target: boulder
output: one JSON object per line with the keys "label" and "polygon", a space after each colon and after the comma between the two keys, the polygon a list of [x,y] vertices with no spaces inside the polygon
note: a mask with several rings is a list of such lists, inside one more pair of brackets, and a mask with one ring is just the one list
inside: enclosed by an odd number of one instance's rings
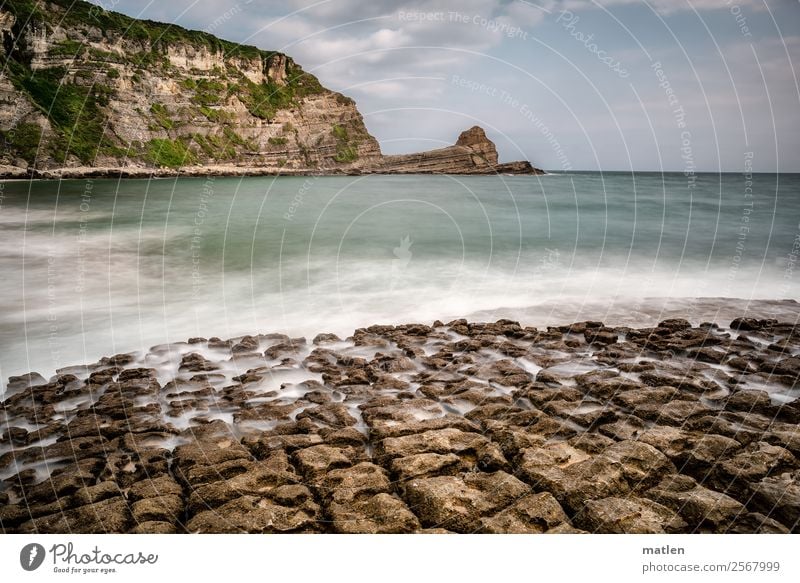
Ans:
{"label": "boulder", "polygon": [[682,475],[668,476],[658,485],[647,492],[646,496],[651,499],[678,512],[687,523],[690,531],[703,531],[717,533],[723,533],[727,531],[740,515],[746,513],[744,506],[739,502],[727,495],[711,490],[700,485],[691,477]]}
{"label": "boulder", "polygon": [[563,525],[571,526],[569,519],[556,499],[549,492],[540,493],[527,495],[493,516],[481,519],[481,532],[490,533],[515,534],[531,534],[544,533]]}
{"label": "boulder", "polygon": [[583,510],[576,515],[575,522],[579,527],[593,533],[604,534],[657,534],[683,532],[688,524],[673,510],[646,498],[630,497],[610,497],[597,500],[591,500],[587,502]]}
{"label": "boulder", "polygon": [[404,486],[404,498],[425,527],[441,527],[455,532],[466,533],[478,532],[482,528],[481,518],[492,515],[509,506],[520,498],[530,493],[530,488],[512,476],[502,471],[491,473],[468,473],[461,476],[442,476],[411,480]]}

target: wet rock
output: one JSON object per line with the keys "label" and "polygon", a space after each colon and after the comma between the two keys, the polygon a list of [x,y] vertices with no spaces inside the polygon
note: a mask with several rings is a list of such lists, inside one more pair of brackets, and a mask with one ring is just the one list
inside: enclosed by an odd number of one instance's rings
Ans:
{"label": "wet rock", "polygon": [[730,328],[734,330],[746,331],[759,330],[769,325],[770,320],[761,320],[753,318],[748,318],[744,317],[734,319],[730,324]]}
{"label": "wet rock", "polygon": [[265,350],[264,354],[267,359],[274,360],[287,355],[293,355],[298,354],[301,347],[305,345],[305,339],[299,338],[301,339],[293,339],[287,342],[280,342],[271,346]]}
{"label": "wet rock", "polygon": [[673,332],[689,329],[693,326],[691,324],[687,319],[674,318],[661,321],[658,325],[659,328],[663,328]]}
{"label": "wet rock", "polygon": [[616,373],[609,371],[595,371],[574,377],[578,386],[583,390],[586,395],[606,401],[619,394],[643,388],[641,384],[631,379],[620,376]]}
{"label": "wet rock", "polygon": [[128,504],[121,496],[117,496],[75,508],[32,519],[20,525],[18,532],[32,534],[36,533],[47,534],[71,534],[75,533],[92,534],[118,533],[127,532],[133,525],[133,521]]}
{"label": "wet rock", "polygon": [[701,394],[705,392],[719,390],[720,386],[708,379],[686,372],[676,372],[665,370],[643,371],[639,377],[646,385],[657,387],[669,386],[684,391],[689,391]]}
{"label": "wet rock", "polygon": [[52,476],[48,479],[36,485],[22,488],[22,496],[29,504],[33,503],[44,504],[50,503],[60,499],[64,499],[78,491],[96,483],[96,476],[103,463],[96,459],[91,459],[70,466],[69,471]]}
{"label": "wet rock", "polygon": [[597,429],[600,434],[619,441],[634,439],[638,439],[638,436],[644,431],[647,426],[642,420],[634,416],[625,416],[612,423],[600,425]]}
{"label": "wet rock", "polygon": [[288,454],[297,450],[325,443],[323,439],[319,434],[304,434],[272,435],[268,434],[257,438],[244,438],[242,443],[247,446],[256,458],[263,459],[267,457],[277,450],[285,450]]}
{"label": "wet rock", "polygon": [[590,532],[600,534],[653,534],[674,533],[683,531],[687,526],[686,522],[673,510],[646,498],[630,497],[611,497],[603,499],[587,501],[585,508],[575,517],[575,523],[582,528]]}
{"label": "wet rock", "polygon": [[712,434],[708,435],[695,433],[672,427],[661,426],[651,428],[641,433],[638,438],[642,442],[649,444],[663,453],[675,463],[679,471],[693,475],[699,479],[703,480],[707,479],[712,469],[724,459],[733,455],[741,448],[740,443],[733,439],[719,435]]}
{"label": "wet rock", "polygon": [[772,402],[767,391],[755,390],[740,390],[732,393],[727,399],[725,403],[726,410],[737,411],[748,413],[770,414],[773,409]]}
{"label": "wet rock", "polygon": [[386,471],[382,468],[370,462],[361,462],[351,467],[329,471],[320,482],[318,488],[324,498],[329,498],[338,503],[346,503],[351,502],[357,498],[391,491],[391,483]]}
{"label": "wet rock", "polygon": [[800,470],[767,477],[755,484],[750,485],[753,493],[753,507],[772,518],[777,520],[795,533],[800,531]]}
{"label": "wet rock", "polygon": [[705,347],[687,351],[687,357],[696,361],[717,364],[723,363],[727,355],[725,351],[718,348]]}
{"label": "wet rock", "polygon": [[622,473],[633,491],[643,491],[657,484],[668,474],[675,474],[677,470],[673,463],[658,449],[640,441],[629,440],[615,443],[602,452],[603,457],[622,466]]}
{"label": "wet rock", "polygon": [[218,473],[219,479],[206,481],[202,484],[193,486],[189,495],[188,506],[189,512],[193,515],[205,510],[219,507],[243,495],[249,495],[266,497],[270,496],[271,491],[281,486],[296,484],[300,482],[300,477],[291,471],[285,456],[278,454],[277,459],[268,460],[264,462],[251,463],[241,471],[224,478],[226,472]]}
{"label": "wet rock", "polygon": [[568,524],[564,523],[553,528],[546,532],[546,534],[589,534],[588,532],[574,527]]}
{"label": "wet rock", "polygon": [[44,385],[48,382],[42,375],[37,372],[30,372],[23,375],[11,376],[8,378],[7,389],[9,393],[12,393],[30,386]]}
{"label": "wet rock", "polygon": [[726,533],[737,534],[789,534],[790,530],[779,522],[760,513],[755,512],[751,512],[739,516],[733,524],[727,529]]}
{"label": "wet rock", "polygon": [[257,496],[244,495],[214,510],[200,512],[187,523],[186,527],[189,532],[206,533],[273,533],[314,532],[319,530],[318,513],[315,508],[300,508],[286,507]]}
{"label": "wet rock", "polygon": [[340,342],[341,340],[337,335],[330,333],[321,333],[314,337],[312,341],[313,344],[316,345],[333,342]]}
{"label": "wet rock", "polygon": [[500,446],[502,452],[507,460],[514,462],[522,450],[543,445],[547,438],[540,434],[531,432],[526,428],[521,428],[512,426],[502,421],[490,421],[486,423],[487,435],[492,441]]}
{"label": "wet rock", "polygon": [[627,494],[630,490],[621,464],[603,456],[592,456],[563,442],[554,442],[541,447],[524,450],[519,465],[519,475],[537,491],[549,491],[571,512],[578,512],[587,500]]}
{"label": "wet rock", "polygon": [[651,420],[656,422],[682,426],[695,418],[709,413],[711,409],[705,406],[700,403],[687,401],[673,401],[659,407],[654,405],[641,405],[635,408],[635,414],[647,420]]}
{"label": "wet rock", "polygon": [[603,328],[587,328],[584,333],[585,342],[606,345],[615,344],[618,340],[619,336],[614,330]]}
{"label": "wet rock", "polygon": [[508,467],[508,463],[498,446],[492,443],[482,435],[464,432],[454,428],[428,431],[424,433],[384,439],[376,444],[375,449],[376,458],[381,464],[388,463],[391,459],[424,453],[453,454],[475,463],[477,467],[488,471]]}
{"label": "wet rock", "polygon": [[126,354],[118,354],[111,357],[102,357],[98,363],[101,367],[110,367],[108,366],[120,367],[125,366],[134,362],[137,356],[133,353]]}
{"label": "wet rock", "polygon": [[230,436],[221,435],[214,438],[210,437],[189,444],[176,447],[174,454],[175,464],[175,473],[178,478],[188,484],[195,486],[210,482],[229,478],[250,468],[252,459],[248,450]]}
{"label": "wet rock", "polygon": [[748,373],[753,373],[759,371],[759,363],[753,360],[745,357],[735,357],[727,361],[727,365],[736,370]]}
{"label": "wet rock", "polygon": [[401,458],[394,459],[391,463],[391,470],[393,475],[397,476],[398,481],[403,482],[411,479],[425,476],[448,475],[454,475],[467,468],[461,458],[454,454],[422,453]]}
{"label": "wet rock", "polygon": [[246,404],[234,413],[234,422],[237,423],[244,421],[267,421],[290,420],[295,412],[303,406],[301,402],[294,401],[289,403],[277,402],[269,402],[253,404]]}
{"label": "wet rock", "polygon": [[358,420],[352,416],[345,405],[338,403],[333,403],[306,408],[303,412],[297,415],[297,420],[310,419],[313,421],[322,423],[331,427],[349,427],[357,424]]}
{"label": "wet rock", "polygon": [[381,371],[389,373],[395,373],[413,371],[418,369],[412,360],[401,354],[383,354],[379,352],[370,363],[370,365]]}
{"label": "wet rock", "polygon": [[571,527],[570,521],[562,508],[554,497],[548,491],[536,494],[531,494],[523,497],[504,510],[491,517],[481,519],[481,532],[488,533],[519,534],[532,534],[550,532],[562,526]]}
{"label": "wet rock", "polygon": [[4,432],[0,441],[9,441],[17,445],[25,445],[28,441],[28,430],[18,427],[10,427]]}
{"label": "wet rock", "polygon": [[294,455],[298,467],[307,479],[312,479],[335,469],[348,467],[352,465],[365,455],[351,448],[333,447],[322,444],[299,450]]}
{"label": "wet rock", "polygon": [[617,417],[616,412],[598,403],[587,401],[566,401],[559,400],[546,402],[540,405],[542,409],[551,414],[568,420],[585,427],[590,427],[601,424],[615,421]]}
{"label": "wet rock", "polygon": [[328,512],[335,532],[346,534],[356,533],[363,534],[394,534],[414,532],[420,528],[420,524],[417,518],[400,499],[393,495],[386,493],[380,493],[365,499],[355,501],[350,504],[331,503]]}
{"label": "wet rock", "polygon": [[163,495],[144,499],[134,502],[131,507],[132,516],[137,523],[152,521],[175,524],[182,516],[184,507],[182,497],[177,495]]}
{"label": "wet rock", "polygon": [[604,323],[597,321],[585,321],[581,322],[577,322],[566,326],[560,326],[555,329],[563,333],[582,334],[588,329],[600,329],[604,327]]}
{"label": "wet rock", "polygon": [[231,352],[235,354],[240,353],[249,353],[256,352],[259,347],[259,341],[256,337],[250,336],[245,336],[231,346]]}
{"label": "wet rock", "polygon": [[478,532],[482,528],[481,517],[496,513],[530,492],[529,487],[505,472],[500,471],[492,473],[469,473],[462,476],[442,476],[412,480],[406,484],[404,498],[425,527],[441,527],[455,532],[466,533]]}
{"label": "wet rock", "polygon": [[480,378],[506,386],[521,386],[532,380],[531,374],[524,369],[508,359],[502,359],[481,367],[476,373],[477,378]]}
{"label": "wet rock", "polygon": [[742,445],[746,445],[762,439],[763,431],[743,424],[739,414],[733,413],[720,413],[718,414],[694,418],[684,427],[688,430],[699,431],[705,433],[722,435],[734,439]]}
{"label": "wet rock", "polygon": [[154,479],[146,479],[138,482],[131,486],[128,492],[129,499],[134,501],[163,496],[181,496],[183,491],[180,485],[169,475],[165,475]]}
{"label": "wet rock", "polygon": [[761,365],[760,369],[770,375],[779,375],[788,377],[796,382],[799,377],[800,379],[800,355],[787,358],[781,359],[773,363],[765,363]]}
{"label": "wet rock", "polygon": [[743,504],[726,495],[701,486],[690,476],[676,475],[668,477],[657,486],[647,492],[646,496],[651,499],[678,512],[687,523],[690,530],[723,533],[735,522],[740,515],[746,513]]}
{"label": "wet rock", "polygon": [[391,483],[385,471],[380,467],[368,462],[362,462],[350,468],[330,471],[319,484],[319,490],[328,503],[327,513],[331,517],[334,531],[342,533],[367,533],[371,534],[412,532],[420,527],[417,519],[400,499],[391,494]]}
{"label": "wet rock", "polygon": [[713,465],[713,472],[711,476],[711,484],[716,490],[727,493],[746,504],[751,494],[749,484],[758,482],[769,476],[779,475],[798,467],[798,460],[789,451],[784,448],[763,442],[756,442],[745,448],[729,459],[725,459]]}
{"label": "wet rock", "polygon": [[178,532],[176,525],[168,522],[150,521],[139,523],[129,531],[129,534],[174,534]]}
{"label": "wet rock", "polygon": [[188,353],[182,357],[179,369],[191,372],[200,372],[216,370],[220,368],[206,359],[201,355],[197,353]]}
{"label": "wet rock", "polygon": [[573,447],[592,455],[602,453],[615,443],[614,440],[598,433],[588,432],[584,432],[568,440],[567,443]]}
{"label": "wet rock", "polygon": [[353,426],[340,429],[334,428],[326,428],[320,429],[320,436],[326,444],[334,446],[345,446],[357,448],[363,448],[366,444],[367,437]]}

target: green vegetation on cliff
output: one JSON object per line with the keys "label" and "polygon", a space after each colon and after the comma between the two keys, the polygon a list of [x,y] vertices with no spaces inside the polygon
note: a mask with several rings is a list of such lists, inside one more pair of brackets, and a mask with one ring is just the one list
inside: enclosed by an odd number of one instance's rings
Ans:
{"label": "green vegetation on cliff", "polygon": [[73,154],[84,163],[91,163],[101,149],[113,150],[114,146],[104,135],[105,117],[102,109],[108,102],[110,89],[98,84],[86,86],[64,80],[66,72],[62,67],[43,69],[34,72],[17,63],[9,67],[11,80],[22,89],[49,120],[58,133],[57,138],[50,143],[50,152],[55,159],[62,163],[66,161],[68,154]]}
{"label": "green vegetation on cliff", "polygon": [[159,166],[174,168],[196,163],[196,158],[189,148],[187,144],[180,140],[162,139],[151,139],[147,145],[147,156],[150,161]]}
{"label": "green vegetation on cliff", "polygon": [[358,158],[357,141],[350,139],[350,136],[346,128],[340,125],[334,125],[332,129],[332,133],[337,142],[337,146],[336,153],[334,158],[336,162],[343,163],[349,163],[354,161]]}
{"label": "green vegetation on cliff", "polygon": [[14,156],[23,159],[30,165],[35,161],[42,135],[41,128],[36,124],[23,122],[5,132],[0,132],[0,140],[5,148],[12,152]]}
{"label": "green vegetation on cliff", "polygon": [[[208,33],[188,30],[179,26],[131,18],[80,0],[16,0],[4,3],[0,0],[0,10],[13,13],[15,21],[0,50],[0,69],[49,123],[46,127],[23,119],[1,135],[8,154],[31,163],[48,158],[61,165],[76,159],[89,166],[100,156],[136,159],[167,167],[210,159],[216,161],[234,160],[257,150],[259,146],[239,133],[231,99],[238,98],[252,116],[271,123],[280,111],[298,107],[303,98],[326,91],[315,77],[306,73],[291,59],[281,54],[222,40]],[[183,94],[171,96],[172,103],[153,102],[134,108],[144,122],[119,124],[120,111],[111,107],[116,91],[148,86],[152,89],[161,78],[177,81]],[[180,69],[171,63],[168,52],[176,50],[221,56],[225,66],[215,66],[210,70]],[[243,67],[272,71],[273,61],[281,64],[281,78],[256,83],[245,75]],[[198,135],[195,125],[198,116],[217,126]],[[34,49],[33,35],[48,42],[45,53]],[[112,50],[97,47],[101,38]]]}

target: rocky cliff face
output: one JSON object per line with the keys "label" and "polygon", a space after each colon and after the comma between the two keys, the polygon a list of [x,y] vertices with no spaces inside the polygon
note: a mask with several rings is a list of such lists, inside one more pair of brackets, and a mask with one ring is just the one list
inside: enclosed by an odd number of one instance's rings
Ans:
{"label": "rocky cliff face", "polygon": [[493,172],[497,167],[497,151],[479,127],[463,133],[454,147],[408,156],[382,156],[377,141],[368,132],[352,99],[327,89],[286,55],[228,42],[205,33],[189,31],[176,26],[136,20],[81,1],[65,0],[38,1],[16,0],[0,6],[0,70],[0,163],[6,175],[22,172],[45,175],[54,168],[78,174],[88,168],[120,169],[131,174],[155,171],[199,172],[209,168],[249,168],[272,172],[443,172],[474,173]]}

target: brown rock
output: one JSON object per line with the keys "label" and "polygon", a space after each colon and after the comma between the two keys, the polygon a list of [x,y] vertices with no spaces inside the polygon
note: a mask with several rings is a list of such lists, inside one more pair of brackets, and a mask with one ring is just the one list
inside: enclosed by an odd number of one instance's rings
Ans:
{"label": "brown rock", "polygon": [[133,503],[131,507],[133,518],[138,523],[151,521],[164,522],[174,524],[181,518],[183,511],[183,501],[181,497],[176,495],[164,495],[160,496],[143,499]]}
{"label": "brown rock", "polygon": [[272,533],[313,532],[319,530],[318,515],[314,506],[299,508],[285,507],[256,496],[245,495],[237,498],[217,509],[201,512],[189,521],[186,528],[189,532],[210,533]]}
{"label": "brown rock", "polygon": [[677,475],[668,477],[657,486],[647,492],[647,497],[678,512],[692,531],[700,530],[723,533],[735,522],[740,515],[746,512],[743,505],[729,496],[706,488],[697,484],[695,480],[687,476]]}
{"label": "brown rock", "polygon": [[353,533],[368,534],[409,533],[420,529],[420,524],[417,518],[399,498],[387,493],[380,493],[365,499],[356,500],[348,504],[332,503],[328,509],[332,524],[335,532],[349,534]]}
{"label": "brown rock", "polygon": [[392,474],[397,476],[397,478],[401,483],[410,479],[426,476],[447,475],[454,475],[465,469],[461,458],[454,454],[422,453],[392,460],[391,465]]}
{"label": "brown rock", "polygon": [[480,469],[490,470],[508,467],[508,464],[498,446],[488,441],[484,436],[472,433],[467,433],[454,428],[428,431],[424,433],[393,438],[387,438],[377,443],[375,449],[378,460],[388,461],[396,457],[405,457],[421,453],[454,454],[462,458],[475,462]]}
{"label": "brown rock", "polygon": [[494,516],[481,519],[481,532],[511,534],[531,534],[547,532],[562,525],[571,526],[568,518],[555,498],[547,492],[525,496]]}
{"label": "brown rock", "polygon": [[793,532],[800,532],[800,469],[793,472],[774,476],[766,477],[756,484],[750,485],[753,492],[753,506],[766,515],[779,521]]}
{"label": "brown rock", "polygon": [[497,513],[531,491],[527,486],[512,476],[502,471],[489,474],[479,473],[469,473],[462,476],[442,476],[411,480],[406,484],[404,497],[423,525],[427,527],[441,527],[456,532],[469,533],[481,530],[481,517]]}
{"label": "brown rock", "polygon": [[644,498],[630,497],[610,497],[605,499],[587,501],[585,508],[575,518],[576,524],[589,532],[601,534],[656,534],[682,532],[687,525],[676,512],[660,504]]}
{"label": "brown rock", "polygon": [[57,534],[90,534],[119,533],[126,532],[133,526],[133,520],[127,503],[123,498],[118,496],[64,511],[59,511],[53,514],[32,519],[22,524],[19,528],[19,532],[24,533]]}
{"label": "brown rock", "polygon": [[642,442],[628,440],[619,442],[609,447],[602,452],[602,456],[611,461],[621,464],[623,474],[633,491],[642,491],[656,485],[668,474],[672,474],[678,472],[673,463],[661,452],[654,447]]}

